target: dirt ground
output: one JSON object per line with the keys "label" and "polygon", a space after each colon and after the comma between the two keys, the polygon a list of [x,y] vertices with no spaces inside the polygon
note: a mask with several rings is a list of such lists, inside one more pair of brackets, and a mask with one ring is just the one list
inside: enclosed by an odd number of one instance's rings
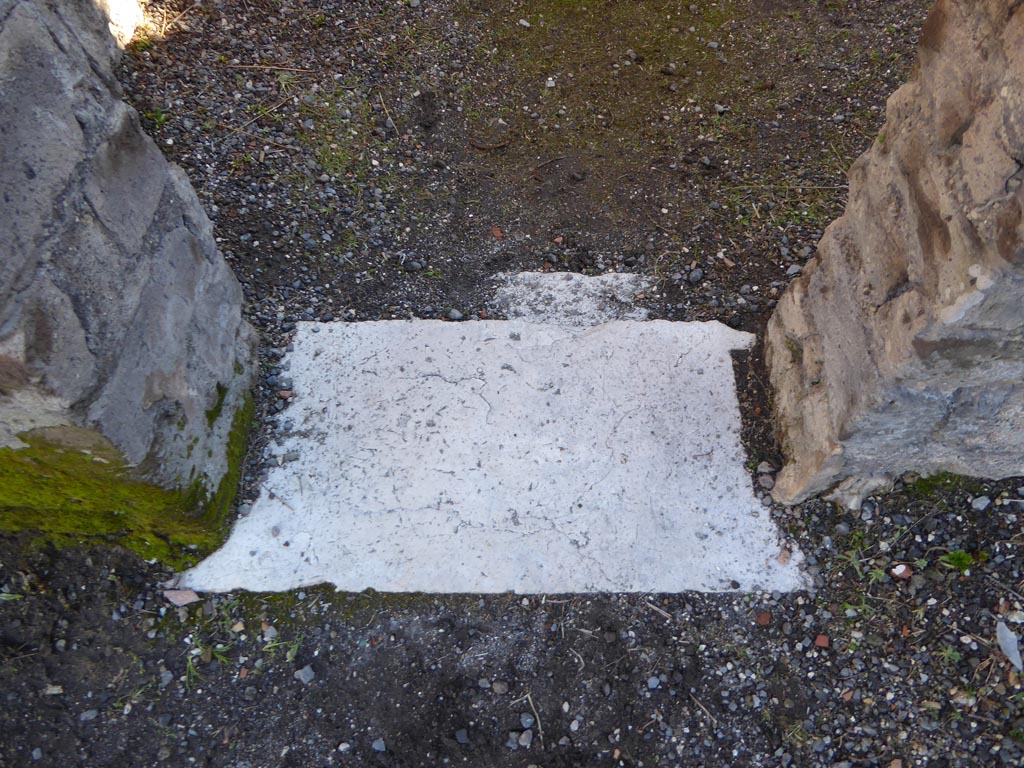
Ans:
{"label": "dirt ground", "polygon": [[[148,22],[125,54],[120,78],[148,133],[188,172],[247,296],[247,315],[262,335],[256,425],[239,498],[243,515],[266,468],[265,448],[289,418],[280,363],[297,320],[494,317],[488,302],[496,274],[506,271],[642,272],[658,279],[646,302],[655,318],[717,321],[760,334],[772,307],[845,203],[845,168],[879,135],[886,97],[909,76],[924,0],[600,0],[474,1],[166,0],[148,4]],[[813,594],[474,596],[344,594],[320,586],[282,595],[231,594],[176,608],[162,593],[168,570],[102,540],[56,550],[25,534],[0,536],[0,765],[107,766],[800,766],[983,766],[1024,764],[1024,687],[994,639],[998,620],[1020,635],[1024,624],[1024,482],[907,477],[854,512],[820,501],[770,511],[807,554]],[[751,472],[763,460],[779,465],[759,347],[736,361]]]}

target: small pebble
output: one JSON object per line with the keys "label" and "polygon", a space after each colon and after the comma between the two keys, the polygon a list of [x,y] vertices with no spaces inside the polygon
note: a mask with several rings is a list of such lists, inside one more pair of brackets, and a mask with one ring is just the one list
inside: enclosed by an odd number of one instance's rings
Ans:
{"label": "small pebble", "polygon": [[972,500],[971,505],[973,511],[982,512],[988,509],[992,502],[990,497],[986,496],[980,496]]}

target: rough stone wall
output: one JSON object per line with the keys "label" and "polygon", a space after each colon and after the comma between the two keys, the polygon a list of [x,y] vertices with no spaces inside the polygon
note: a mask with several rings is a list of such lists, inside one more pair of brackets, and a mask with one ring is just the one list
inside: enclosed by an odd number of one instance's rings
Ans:
{"label": "rough stone wall", "polygon": [[836,496],[850,504],[904,470],[929,474],[944,471],[994,478],[1024,474],[1024,42],[1024,4],[1019,0],[939,0],[924,25],[913,78],[888,100],[886,124],[876,142],[851,168],[849,202],[844,215],[827,229],[814,259],[783,297],[768,326],[767,353],[779,434],[788,461],[774,489],[779,500],[792,503],[842,482]]}
{"label": "rough stone wall", "polygon": [[16,445],[19,430],[64,423],[97,428],[152,479],[166,485],[189,485],[197,479],[212,489],[226,471],[226,445],[233,415],[247,393],[253,368],[254,334],[241,317],[242,290],[214,244],[211,226],[182,170],[168,163],[140,127],[137,113],[124,104],[112,68],[119,53],[114,33],[125,39],[122,19],[132,19],[131,7],[110,21],[110,0],[0,0],[0,421],[0,445]]}

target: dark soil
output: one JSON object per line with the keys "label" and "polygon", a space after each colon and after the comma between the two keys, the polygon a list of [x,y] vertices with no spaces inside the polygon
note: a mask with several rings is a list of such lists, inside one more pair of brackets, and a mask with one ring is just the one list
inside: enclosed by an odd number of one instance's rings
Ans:
{"label": "dark soil", "polygon": [[[258,425],[240,494],[249,502],[264,470],[265,447],[288,414],[277,365],[297,321],[486,315],[496,274],[516,270],[636,271],[659,278],[647,301],[655,318],[716,319],[760,334],[777,297],[845,204],[845,169],[881,129],[885,98],[909,75],[924,0],[795,2],[791,0],[451,2],[211,0],[195,6],[168,0],[149,4],[149,28],[137,36],[121,68],[126,95],[166,154],[187,170],[247,296],[249,318],[263,335]],[[805,552],[817,591],[795,595],[457,596],[346,594],[320,587],[283,595],[223,594],[177,609],[162,595],[167,569],[113,546],[39,547],[30,534],[0,535],[0,765],[105,766],[889,766],[1020,766],[1024,757],[1024,687],[994,639],[998,619],[1020,635],[1024,619],[1024,482],[907,478],[854,513],[821,501],[772,511]],[[779,465],[759,347],[736,361],[752,470],[762,459]]]}

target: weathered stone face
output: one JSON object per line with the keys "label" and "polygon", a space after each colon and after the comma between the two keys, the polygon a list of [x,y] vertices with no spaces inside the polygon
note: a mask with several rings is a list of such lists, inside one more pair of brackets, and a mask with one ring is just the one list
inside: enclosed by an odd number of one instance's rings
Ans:
{"label": "weathered stone face", "polygon": [[828,228],[814,260],[788,289],[769,323],[767,353],[780,437],[788,462],[773,490],[780,501],[795,502],[844,481],[838,496],[849,503],[906,469],[928,474],[944,470],[989,478],[1024,474],[1024,90],[1024,6],[1017,0],[939,0],[925,24],[913,79],[889,98],[886,124],[874,145],[851,168],[849,204],[843,216]]}
{"label": "weathered stone face", "polygon": [[214,244],[211,226],[183,172],[166,161],[151,139],[141,131],[137,114],[123,103],[111,69],[118,52],[107,18],[92,0],[25,0],[0,5],[0,229],[0,421],[18,425],[0,433],[0,446],[13,444],[18,429],[64,423],[97,428],[153,479],[167,485],[188,485],[197,480],[212,489],[226,471],[225,447],[233,416],[251,381],[254,334],[241,317],[241,289]]}

